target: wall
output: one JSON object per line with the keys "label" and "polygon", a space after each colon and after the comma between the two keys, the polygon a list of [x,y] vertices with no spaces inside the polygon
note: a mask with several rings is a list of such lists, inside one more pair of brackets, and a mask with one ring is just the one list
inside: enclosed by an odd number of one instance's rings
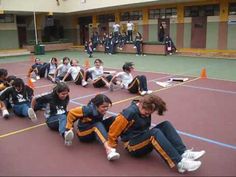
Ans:
{"label": "wall", "polygon": [[15,20],[14,19],[14,23],[0,23],[0,49],[14,49],[19,48],[18,36],[17,27],[15,22],[17,21]]}
{"label": "wall", "polygon": [[184,48],[190,48],[191,46],[191,18],[187,17],[189,18],[185,18],[184,21]]}
{"label": "wall", "polygon": [[219,16],[210,16],[208,17],[207,18],[207,26],[206,43],[206,48],[209,49],[217,49],[218,47],[218,41],[219,25]]}

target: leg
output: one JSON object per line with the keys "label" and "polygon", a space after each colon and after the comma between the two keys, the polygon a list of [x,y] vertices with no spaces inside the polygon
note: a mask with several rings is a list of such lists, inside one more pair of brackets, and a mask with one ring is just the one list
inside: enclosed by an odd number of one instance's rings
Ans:
{"label": "leg", "polygon": [[138,78],[136,76],[130,84],[129,83],[128,89],[130,93],[139,93],[140,91],[140,83]]}

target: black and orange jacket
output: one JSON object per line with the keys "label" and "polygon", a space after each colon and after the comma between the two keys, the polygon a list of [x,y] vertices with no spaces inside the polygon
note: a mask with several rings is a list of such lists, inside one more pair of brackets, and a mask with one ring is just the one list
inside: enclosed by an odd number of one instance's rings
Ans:
{"label": "black and orange jacket", "polygon": [[82,127],[93,124],[95,123],[103,120],[104,115],[100,114],[97,110],[97,108],[93,103],[89,103],[87,106],[83,106],[74,108],[70,110],[69,111],[67,117],[67,122],[66,127],[67,129],[71,129],[73,127],[73,123],[77,120],[79,119],[78,123],[78,127]]}
{"label": "black and orange jacket", "polygon": [[117,145],[119,135],[120,136],[122,141],[126,142],[135,137],[147,131],[149,131],[149,129],[151,125],[151,116],[147,117],[142,117],[139,110],[137,104],[136,106],[137,101],[133,101],[129,107],[125,109],[119,114],[118,115],[115,120],[112,124],[109,130],[108,137],[108,142],[109,146],[114,147],[118,146]]}

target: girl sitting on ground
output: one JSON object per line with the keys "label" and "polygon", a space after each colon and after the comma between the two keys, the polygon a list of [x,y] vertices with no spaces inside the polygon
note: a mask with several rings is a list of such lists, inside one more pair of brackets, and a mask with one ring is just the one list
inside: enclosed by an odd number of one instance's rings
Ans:
{"label": "girl sitting on ground", "polygon": [[167,110],[165,102],[159,97],[156,95],[152,94],[150,95],[146,95],[138,100],[132,101],[131,105],[126,108],[117,116],[115,120],[110,127],[108,135],[108,146],[115,148],[118,142],[118,137],[121,137],[121,141],[124,142],[125,148],[131,155],[136,157],[140,157],[149,153],[154,149],[166,162],[172,169],[176,165],[178,170],[181,174],[186,171],[195,171],[201,166],[201,162],[196,160],[205,154],[205,150],[199,151],[187,150],[185,145],[182,141],[176,130],[173,126],[169,121],[165,121],[151,127],[151,115],[156,111],[158,115],[162,115]]}
{"label": "girl sitting on ground", "polygon": [[106,151],[108,160],[115,160],[119,158],[120,154],[115,151],[115,149],[111,148],[107,145],[107,133],[109,129],[110,126],[114,120],[115,117],[112,116],[108,118],[104,119],[104,116],[109,108],[112,104],[112,102],[107,96],[102,94],[98,94],[93,98],[90,101],[87,106],[82,106],[71,109],[68,113],[67,119],[67,123],[66,127],[68,131],[66,132],[70,132],[73,133],[73,124],[77,119],[78,121],[78,128],[77,133],[79,140],[83,142],[87,142],[97,140],[101,143],[102,143]]}
{"label": "girl sitting on ground", "polygon": [[132,71],[133,73],[134,68],[134,64],[131,62],[127,62],[122,66],[123,72],[120,72],[113,76],[113,77],[110,82],[110,90],[113,91],[113,89],[114,85],[112,84],[118,85],[122,88],[126,89],[131,93],[138,93],[143,96],[143,95],[147,94],[151,94],[153,92],[150,90],[148,90],[147,85],[147,81],[146,76],[142,75],[139,75],[133,78]]}
{"label": "girl sitting on ground", "polygon": [[90,77],[92,79],[92,83],[95,88],[100,88],[106,86],[108,88],[110,88],[110,84],[109,83],[112,78],[112,75],[108,74],[104,74],[103,66],[103,63],[101,59],[95,59],[94,64],[95,66],[90,68],[85,71],[84,80],[82,85],[84,86],[87,85],[87,81]]}
{"label": "girl sitting on ground", "polygon": [[[70,63],[70,59],[68,57],[64,57],[62,62],[64,62],[58,66],[55,73],[53,81],[56,82],[58,82],[62,81],[62,80],[71,66]],[[73,79],[71,77],[67,77],[66,81],[69,81]]]}
{"label": "girl sitting on ground", "polygon": [[68,77],[72,77],[73,80],[76,85],[85,85],[84,76],[84,71],[79,65],[79,61],[76,59],[72,59],[70,63],[71,67],[68,70],[66,74],[62,80],[63,81],[65,81]]}
{"label": "girl sitting on ground", "polygon": [[38,121],[34,111],[31,107],[30,103],[34,93],[33,89],[26,85],[25,85],[23,80],[19,78],[17,78],[13,81],[12,86],[13,87],[9,87],[2,91],[0,95],[0,101],[2,101],[9,100],[11,104],[12,109],[15,114],[16,115],[22,117],[28,117],[34,122]]}
{"label": "girl sitting on ground", "polygon": [[47,79],[53,82],[56,81],[54,80],[56,71],[58,66],[58,62],[57,58],[53,57],[52,57],[49,63],[47,63],[45,70]]}
{"label": "girl sitting on ground", "polygon": [[69,92],[70,90],[66,83],[62,82],[60,83],[56,83],[58,84],[54,87],[52,92],[48,92],[40,95],[33,98],[31,104],[32,108],[36,109],[37,106],[42,105],[46,105],[45,112],[45,117],[47,126],[52,130],[57,131],[61,134],[60,135],[64,138],[64,141],[65,145],[71,145],[71,139],[72,139],[74,135],[70,132],[65,133],[66,127],[67,107],[69,103]]}

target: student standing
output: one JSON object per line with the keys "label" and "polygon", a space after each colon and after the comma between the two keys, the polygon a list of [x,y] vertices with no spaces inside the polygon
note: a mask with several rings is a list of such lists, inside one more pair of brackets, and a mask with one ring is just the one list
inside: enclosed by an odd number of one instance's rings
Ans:
{"label": "student standing", "polygon": [[128,21],[127,24],[127,28],[128,40],[126,41],[130,42],[133,42],[133,34],[134,24],[130,21]]}
{"label": "student standing", "polygon": [[116,150],[112,148],[110,148],[107,144],[107,130],[108,132],[110,126],[114,120],[114,117],[111,117],[104,119],[104,117],[107,111],[112,104],[112,102],[107,96],[102,94],[98,94],[93,98],[90,101],[87,106],[83,106],[74,108],[72,109],[68,112],[66,129],[67,128],[68,132],[74,132],[72,131],[73,125],[73,123],[78,120],[78,127],[77,134],[80,141],[85,142],[93,141],[97,139],[101,143],[102,143],[106,151],[108,160],[115,160],[119,158],[120,154],[116,152]]}
{"label": "student standing", "polygon": [[156,111],[158,115],[162,115],[167,110],[165,102],[159,97],[153,94],[150,95],[146,95],[138,100],[132,101],[131,105],[124,109],[116,118],[109,130],[108,141],[108,146],[115,148],[118,142],[118,137],[121,137],[121,141],[124,142],[125,147],[128,152],[133,156],[139,157],[145,155],[149,153],[154,149],[165,161],[172,169],[175,165],[180,173],[187,171],[194,171],[198,169],[201,165],[201,161],[194,161],[204,155],[206,151],[197,151],[187,150],[185,145],[182,141],[176,130],[173,126],[169,121],[165,121],[158,124],[151,128],[151,115]]}

